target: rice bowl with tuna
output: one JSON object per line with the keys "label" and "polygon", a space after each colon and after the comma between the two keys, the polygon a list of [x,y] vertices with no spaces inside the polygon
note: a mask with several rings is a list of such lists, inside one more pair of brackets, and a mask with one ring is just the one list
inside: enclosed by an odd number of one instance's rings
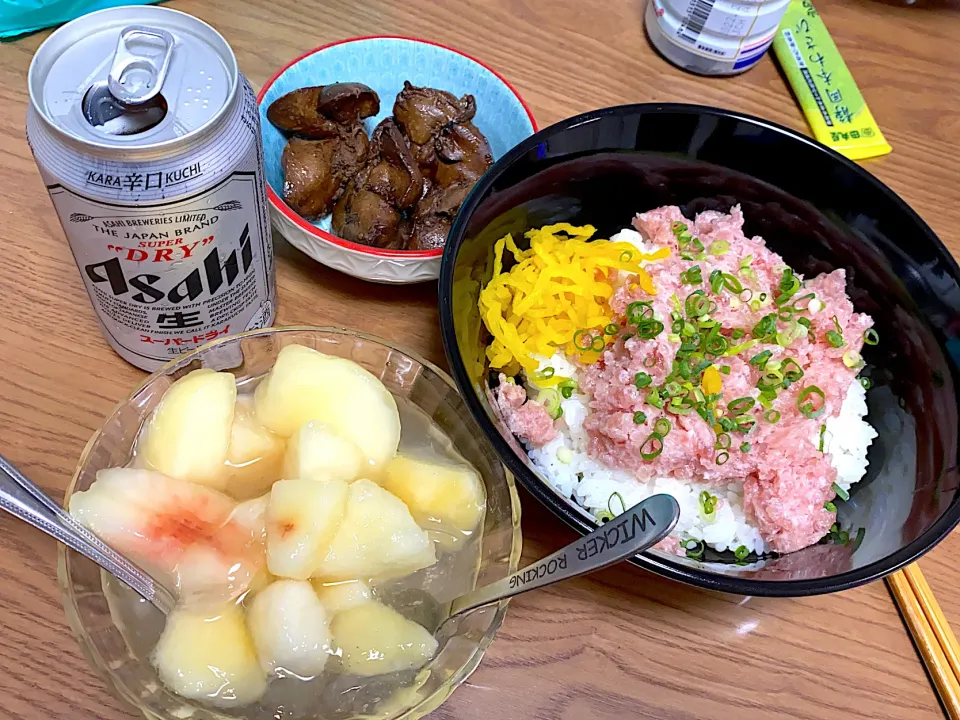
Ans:
{"label": "rice bowl with tuna", "polygon": [[827,539],[847,544],[861,541],[836,526],[836,505],[866,473],[868,447],[877,434],[868,423],[862,346],[879,342],[870,316],[854,311],[842,269],[807,279],[793,271],[760,237],[746,237],[739,206],[726,213],[706,211],[689,220],[675,207],[663,207],[635,216],[631,226],[607,240],[594,239],[594,228],[555,225],[528,231],[529,249],[521,249],[509,235],[495,244],[494,275],[480,294],[480,315],[492,338],[486,357],[499,379],[492,399],[506,426],[519,438],[540,475],[556,490],[604,522],[649,496],[666,491],[677,499],[682,513],[674,532],[657,547],[662,551],[700,559],[709,548],[739,562],[795,551]]}

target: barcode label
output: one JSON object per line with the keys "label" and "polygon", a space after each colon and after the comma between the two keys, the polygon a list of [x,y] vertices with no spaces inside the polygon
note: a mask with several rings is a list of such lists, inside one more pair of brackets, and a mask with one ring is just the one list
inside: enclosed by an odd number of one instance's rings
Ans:
{"label": "barcode label", "polygon": [[685,39],[692,43],[696,43],[713,9],[716,0],[695,0],[689,8],[681,30],[681,36]]}

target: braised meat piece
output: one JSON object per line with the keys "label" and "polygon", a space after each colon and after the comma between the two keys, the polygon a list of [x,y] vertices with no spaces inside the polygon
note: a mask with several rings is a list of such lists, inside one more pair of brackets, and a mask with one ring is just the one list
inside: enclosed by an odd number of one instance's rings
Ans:
{"label": "braised meat piece", "polygon": [[306,218],[320,217],[329,214],[350,178],[354,177],[366,161],[368,141],[362,129],[358,126],[350,131],[343,131],[338,136],[317,140],[291,138],[284,150],[281,160],[284,176],[283,196],[285,200],[295,212]]}
{"label": "braised meat piece", "polygon": [[362,119],[379,113],[379,97],[372,89],[359,83],[338,83],[330,85],[302,88],[287,94],[273,102],[267,110],[267,118],[281,130],[299,137],[291,138],[284,150],[281,161],[284,172],[284,199],[299,214],[307,218],[314,218],[329,214],[348,183],[366,163],[369,142],[361,124]]}
{"label": "braised meat piece", "polygon": [[423,87],[417,87],[406,81],[403,89],[397,96],[393,110],[394,117],[411,142],[422,145],[436,137],[442,129],[452,123],[472,120],[476,111],[475,98],[470,94],[458,99],[449,92]]}
{"label": "braised meat piece", "polygon": [[352,182],[333,210],[332,226],[338,236],[349,241],[385,249],[399,249],[398,228],[402,220],[400,213],[384,199],[375,193],[363,188],[357,188]]}
{"label": "braised meat piece", "polygon": [[410,250],[429,250],[443,247],[455,217],[474,184],[473,180],[444,187],[435,184],[419,204],[412,225],[405,247]]}
{"label": "braised meat piece", "polygon": [[367,164],[348,185],[346,191],[334,208],[332,227],[340,237],[361,244],[388,249],[399,249],[401,240],[400,229],[404,219],[401,213],[413,207],[423,194],[424,182],[416,162],[392,118],[386,118],[373,132]]}
{"label": "braised meat piece", "polygon": [[280,130],[287,133],[315,139],[321,139],[338,135],[344,127],[350,128],[365,118],[375,115],[379,112],[379,97],[370,87],[359,83],[337,83],[332,85],[301,88],[276,99],[267,109],[267,118]]}
{"label": "braised meat piece", "polygon": [[323,86],[317,105],[317,109],[319,113],[342,125],[354,125],[360,123],[363,119],[374,116],[380,112],[380,100],[376,92],[362,83],[337,83]]}
{"label": "braised meat piece", "polygon": [[423,175],[432,181],[437,166],[436,143],[437,138],[444,129],[455,123],[469,122],[474,117],[476,110],[475,98],[471,95],[466,95],[459,99],[448,92],[431,88],[414,86],[407,81],[396,99],[393,110],[393,115],[408,141],[412,153],[416,159]]}
{"label": "braised meat piece", "polygon": [[442,130],[435,142],[438,161],[434,178],[434,183],[442,187],[448,187],[462,183],[474,184],[493,164],[493,157],[489,144],[484,136],[470,121],[451,125]]}

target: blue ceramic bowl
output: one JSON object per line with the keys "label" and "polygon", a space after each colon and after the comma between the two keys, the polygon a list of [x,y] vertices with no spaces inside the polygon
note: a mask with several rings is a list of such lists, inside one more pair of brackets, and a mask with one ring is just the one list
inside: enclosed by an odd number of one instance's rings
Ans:
{"label": "blue ceramic bowl", "polygon": [[495,161],[538,129],[529,108],[504,78],[483,63],[452,49],[423,40],[399,37],[366,37],[339,41],[313,50],[288,64],[263,86],[258,96],[260,109],[268,191],[275,225],[290,242],[320,262],[353,275],[382,282],[411,282],[437,278],[442,249],[427,251],[392,251],[364,246],[341,239],[331,233],[329,216],[312,223],[298,216],[282,199],[283,175],[280,160],[287,138],[266,119],[266,109],[276,98],[301,87],[339,82],[361,82],[374,89],[380,97],[381,113],[365,122],[369,133],[383,119],[391,115],[395,97],[402,90],[404,81],[448,91],[457,96],[472,94],[476,99],[477,111],[474,122],[489,141]]}

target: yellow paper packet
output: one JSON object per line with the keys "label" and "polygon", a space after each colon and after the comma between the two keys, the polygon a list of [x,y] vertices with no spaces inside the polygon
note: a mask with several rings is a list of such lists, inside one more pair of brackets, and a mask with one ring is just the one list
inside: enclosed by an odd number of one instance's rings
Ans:
{"label": "yellow paper packet", "polygon": [[892,149],[883,136],[862,95],[824,24],[810,0],[793,0],[784,16],[773,42],[774,51],[816,139],[851,159],[858,160],[890,153]]}

